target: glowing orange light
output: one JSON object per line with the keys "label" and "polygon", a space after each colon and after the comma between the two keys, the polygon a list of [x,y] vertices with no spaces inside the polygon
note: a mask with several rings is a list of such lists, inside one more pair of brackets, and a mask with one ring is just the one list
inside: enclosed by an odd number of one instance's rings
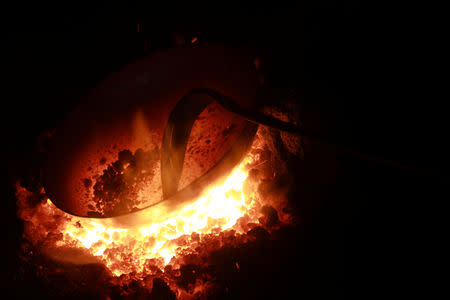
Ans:
{"label": "glowing orange light", "polygon": [[[255,204],[253,195],[244,194],[244,183],[248,176],[246,165],[255,159],[249,155],[229,176],[222,184],[211,187],[207,190],[192,204],[185,206],[173,216],[164,221],[155,223],[150,220],[140,220],[141,224],[131,227],[112,226],[107,222],[100,219],[79,218],[63,213],[48,200],[43,204],[46,211],[53,214],[62,214],[67,220],[60,229],[61,237],[56,246],[70,246],[86,250],[104,264],[117,276],[131,272],[143,272],[146,260],[153,259],[160,261],[160,267],[167,265],[178,252],[190,247],[192,233],[205,234],[231,229],[240,230],[236,225],[237,220],[254,209]],[[187,241],[181,246],[176,240],[184,237]]]}

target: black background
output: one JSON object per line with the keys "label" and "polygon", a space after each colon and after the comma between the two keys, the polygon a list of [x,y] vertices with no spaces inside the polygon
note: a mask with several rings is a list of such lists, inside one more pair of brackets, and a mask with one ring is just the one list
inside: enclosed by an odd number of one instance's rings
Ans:
{"label": "black background", "polygon": [[[218,41],[241,47],[261,58],[266,85],[270,90],[294,95],[304,109],[305,124],[320,127],[352,149],[410,165],[411,169],[401,169],[355,158],[345,154],[338,154],[339,165],[336,180],[331,186],[309,187],[310,200],[322,203],[314,209],[300,195],[298,209],[310,218],[301,230],[310,237],[295,239],[286,244],[289,249],[272,255],[287,255],[289,263],[268,269],[265,277],[256,276],[257,281],[249,279],[248,290],[269,286],[266,297],[275,297],[280,286],[295,295],[307,297],[344,298],[429,293],[441,284],[433,268],[445,265],[440,259],[444,220],[437,206],[449,197],[438,189],[444,183],[448,164],[446,137],[445,98],[435,92],[443,80],[427,66],[439,63],[430,34],[437,32],[425,28],[425,11],[410,13],[408,5],[398,9],[388,5],[368,6],[356,1],[328,1],[301,2],[296,4],[270,3],[241,4],[228,2],[218,5],[169,4],[162,6],[153,3],[115,2],[96,3],[77,1],[18,3],[9,5],[3,10],[2,57],[3,88],[2,103],[2,122],[8,189],[4,211],[7,233],[2,244],[7,254],[2,271],[9,295],[40,295],[36,287],[25,287],[23,283],[14,281],[17,249],[21,223],[16,220],[13,187],[15,180],[28,176],[36,170],[33,155],[36,139],[42,132],[52,129],[87,91],[108,74],[154,50],[175,46],[177,34],[187,40],[198,36],[199,42]],[[293,272],[287,284],[281,284],[280,273]],[[297,176],[307,182],[307,170]],[[233,296],[250,295],[248,291],[239,291]],[[307,247],[309,251],[295,252],[300,247]]]}

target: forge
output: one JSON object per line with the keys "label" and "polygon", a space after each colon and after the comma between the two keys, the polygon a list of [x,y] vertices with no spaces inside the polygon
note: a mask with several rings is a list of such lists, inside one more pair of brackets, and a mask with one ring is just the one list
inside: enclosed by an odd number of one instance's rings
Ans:
{"label": "forge", "polygon": [[447,116],[441,98],[433,95],[442,84],[441,75],[426,68],[443,63],[432,61],[440,47],[433,45],[440,18],[436,16],[430,24],[422,19],[430,14],[420,6],[420,13],[404,13],[414,6],[367,6],[361,1],[332,1],[250,2],[250,3],[157,3],[153,1],[12,2],[4,10],[2,41],[2,129],[2,166],[6,166],[7,186],[2,208],[2,274],[0,294],[2,299],[103,299],[362,299],[394,295],[438,293],[442,276],[432,268],[443,264],[446,256],[439,256],[446,217],[440,217],[439,203],[445,203],[448,180]]}
{"label": "forge", "polygon": [[74,108],[72,112],[50,136],[41,189],[31,191],[17,182],[16,193],[19,218],[24,222],[21,252],[21,260],[53,294],[61,297],[76,294],[102,299],[195,299],[228,294],[228,288],[217,269],[217,255],[227,255],[233,272],[241,272],[242,256],[235,253],[251,247],[264,247],[273,233],[295,225],[297,216],[292,212],[286,196],[290,188],[288,164],[293,159],[301,160],[304,156],[299,116],[295,106],[287,104],[277,107],[258,106],[256,71],[248,60],[233,49],[215,45],[199,47],[181,47],[154,54],[125,68],[107,78]]}

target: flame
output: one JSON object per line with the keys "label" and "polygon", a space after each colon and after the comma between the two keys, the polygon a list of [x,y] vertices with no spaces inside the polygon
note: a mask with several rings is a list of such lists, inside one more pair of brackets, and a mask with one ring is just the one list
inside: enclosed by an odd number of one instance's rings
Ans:
{"label": "flame", "polygon": [[141,224],[134,226],[115,226],[101,219],[91,219],[71,216],[57,209],[48,198],[44,205],[44,209],[47,213],[56,214],[67,220],[59,228],[60,238],[55,244],[60,247],[69,246],[82,249],[98,259],[116,276],[133,272],[137,274],[144,272],[146,262],[150,260],[161,268],[171,263],[172,258],[185,249],[191,249],[194,242],[193,234],[203,235],[231,229],[242,232],[237,223],[238,219],[254,210],[257,202],[254,194],[244,192],[244,184],[248,176],[248,165],[256,160],[255,155],[248,155],[240,165],[236,167],[223,183],[209,188],[193,203],[184,207],[167,219],[158,223],[140,219]]}
{"label": "flame", "polygon": [[[109,300],[112,287],[122,295],[153,291],[154,279],[162,280],[168,287],[170,293],[174,293],[178,299],[198,299],[218,288],[213,269],[209,269],[211,254],[222,249],[239,247],[258,239],[259,233],[272,231],[295,223],[295,218],[289,213],[284,192],[276,187],[274,179],[276,161],[267,162],[272,159],[267,149],[267,132],[258,130],[251,149],[240,165],[235,168],[226,179],[204,191],[200,196],[188,205],[175,208],[162,202],[150,208],[114,218],[101,219],[77,217],[67,214],[56,207],[47,196],[43,188],[39,191],[31,192],[17,183],[16,190],[18,217],[25,222],[22,237],[21,260],[29,266],[38,266],[40,277],[42,257],[50,258],[42,274],[45,283],[46,274],[60,275],[78,286],[78,274],[71,277],[71,273],[85,270],[83,265],[94,268],[99,264],[103,265],[102,270],[109,274],[99,279],[105,288],[101,293]],[[193,265],[199,268],[193,281],[182,279],[191,276],[189,272],[184,275],[184,267]],[[237,261],[232,261],[233,267],[239,271],[243,266]]]}

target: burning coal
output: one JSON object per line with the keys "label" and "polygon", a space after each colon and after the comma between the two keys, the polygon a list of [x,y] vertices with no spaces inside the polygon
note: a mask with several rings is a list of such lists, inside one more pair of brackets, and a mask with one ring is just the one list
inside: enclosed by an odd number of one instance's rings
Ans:
{"label": "burning coal", "polygon": [[[272,139],[268,130],[260,128],[249,153],[224,181],[208,188],[196,201],[173,212],[164,220],[155,222],[150,219],[140,218],[138,224],[124,226],[112,219],[83,218],[70,215],[55,207],[42,188],[38,193],[29,191],[17,183],[18,215],[24,222],[22,257],[23,265],[34,266],[38,278],[51,287],[53,278],[64,279],[65,284],[52,288],[52,292],[62,295],[81,290],[95,297],[106,299],[129,297],[136,298],[149,296],[185,299],[204,297],[225,288],[217,280],[211,258],[218,250],[245,247],[256,240],[269,239],[272,231],[294,224],[294,218],[289,212],[284,192],[280,187],[279,180],[284,162],[274,152]],[[86,273],[97,274],[91,283],[87,281]],[[231,266],[236,270],[240,269],[239,261],[234,261]],[[102,289],[94,289],[100,285]]]}

